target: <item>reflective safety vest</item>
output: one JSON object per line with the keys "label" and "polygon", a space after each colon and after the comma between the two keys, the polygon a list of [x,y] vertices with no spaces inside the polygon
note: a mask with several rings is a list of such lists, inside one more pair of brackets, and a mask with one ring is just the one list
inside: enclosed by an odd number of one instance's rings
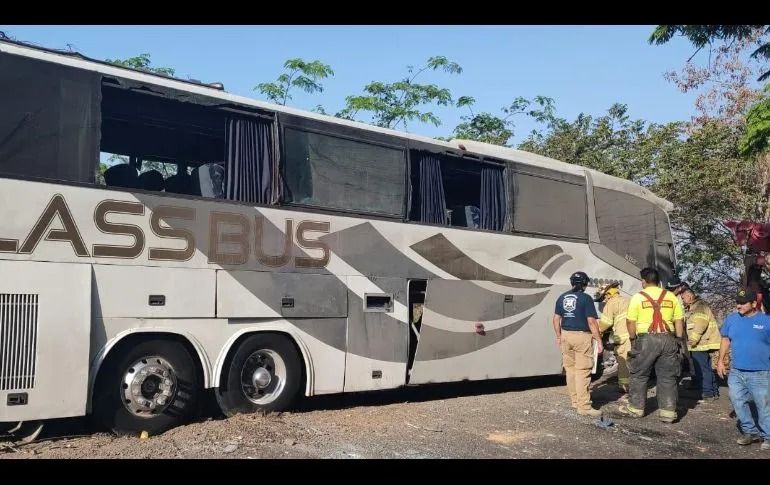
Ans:
{"label": "reflective safety vest", "polygon": [[[636,333],[641,334],[652,332],[674,332],[674,321],[684,317],[684,310],[674,294],[666,291],[659,287],[649,286],[642,291],[634,295],[631,299],[627,314],[627,319],[636,322]],[[653,319],[662,321],[653,327]],[[654,317],[657,312],[658,317]]]}
{"label": "reflective safety vest", "polygon": [[[666,290],[662,290],[657,300],[655,300],[649,295],[643,291],[640,291],[640,295],[650,304],[653,310],[652,321],[647,330],[648,333],[666,333],[674,330],[672,328],[668,328],[664,320],[661,312],[661,308],[664,303],[666,303],[665,298],[668,292]],[[644,301],[641,307],[646,308]]]}

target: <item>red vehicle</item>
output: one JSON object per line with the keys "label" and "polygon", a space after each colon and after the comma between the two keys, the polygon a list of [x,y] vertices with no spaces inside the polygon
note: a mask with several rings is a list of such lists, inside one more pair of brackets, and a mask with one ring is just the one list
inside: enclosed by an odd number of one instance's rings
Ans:
{"label": "red vehicle", "polygon": [[770,253],[770,223],[762,223],[745,220],[739,221],[727,221],[723,223],[733,232],[737,244],[744,249],[744,268],[743,283],[755,291],[757,295],[757,301],[766,313],[770,313],[770,291],[768,287],[768,275],[766,274],[768,253]]}

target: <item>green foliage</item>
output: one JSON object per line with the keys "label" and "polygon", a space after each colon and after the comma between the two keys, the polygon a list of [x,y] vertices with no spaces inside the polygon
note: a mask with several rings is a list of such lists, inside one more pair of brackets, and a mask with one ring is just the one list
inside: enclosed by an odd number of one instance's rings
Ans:
{"label": "green foliage", "polygon": [[105,61],[116,65],[146,71],[169,76],[174,76],[175,72],[175,69],[168,67],[153,67],[151,64],[150,54],[144,53],[137,56],[126,59],[108,59]]}
{"label": "green foliage", "polygon": [[[533,118],[537,121],[543,123],[554,123],[556,119],[553,99],[543,96],[536,96],[533,101],[521,97],[516,97],[510,106],[502,108],[503,116],[498,116],[485,112],[474,114],[472,109],[475,99],[469,96],[464,96],[457,99],[456,107],[467,107],[471,115],[460,117],[463,121],[454,128],[452,138],[473,140],[503,146],[508,146],[509,140],[514,134],[514,126],[513,116],[520,114],[524,114]],[[537,107],[531,108],[533,102]]]}
{"label": "green foliage", "polygon": [[322,105],[318,104],[312,111],[323,115],[328,115],[328,114]]}
{"label": "green foliage", "polygon": [[[770,98],[766,94],[764,98],[751,107],[748,112],[746,118],[746,131],[739,141],[739,150],[742,156],[748,156],[756,155],[767,150],[770,139]],[[770,93],[770,84],[765,89],[765,93]]]}
{"label": "green foliage", "polygon": [[320,81],[335,74],[330,65],[325,64],[318,60],[307,62],[300,58],[288,59],[284,64],[285,72],[279,75],[276,82],[260,83],[255,88],[269,100],[277,104],[285,105],[288,100],[292,99],[290,92],[292,88],[297,88],[311,94],[323,92],[323,87]]}
{"label": "green foliage", "polygon": [[[450,90],[433,84],[419,84],[414,81],[426,71],[442,71],[449,74],[458,74],[462,72],[461,66],[443,56],[435,56],[428,59],[426,63],[419,68],[407,66],[408,76],[398,81],[390,83],[374,81],[364,87],[364,94],[347,96],[345,107],[335,115],[345,119],[354,120],[360,112],[371,112],[371,123],[379,127],[395,128],[402,122],[406,130],[409,122],[414,120],[439,126],[442,122],[433,112],[424,110],[426,105],[434,105],[447,106],[453,103]],[[463,103],[467,103],[470,99],[462,98]]]}
{"label": "green foliage", "polygon": [[675,128],[648,124],[642,120],[631,120],[627,114],[627,105],[616,103],[610,107],[605,115],[596,118],[582,113],[572,122],[554,118],[547,131],[534,131],[518,148],[537,153],[567,162],[589,167],[611,175],[627,179],[646,185],[650,184],[650,175],[658,154],[678,134]]}
{"label": "green foliage", "polygon": [[696,128],[687,139],[681,142],[661,166],[653,188],[658,194],[674,203],[675,208],[671,215],[672,224],[676,232],[679,262],[688,278],[714,298],[723,302],[729,297],[740,282],[742,270],[742,254],[729,230],[722,223],[729,219],[739,219],[762,220],[766,204],[753,160],[741,157],[737,148],[740,131],[718,122],[712,122]]}

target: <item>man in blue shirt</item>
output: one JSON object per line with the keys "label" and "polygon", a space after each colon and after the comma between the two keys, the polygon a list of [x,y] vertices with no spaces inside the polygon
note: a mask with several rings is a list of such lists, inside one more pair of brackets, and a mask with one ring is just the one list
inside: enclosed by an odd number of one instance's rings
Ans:
{"label": "man in blue shirt", "polygon": [[[770,317],[757,310],[756,295],[751,289],[740,289],[736,297],[737,311],[729,315],[721,328],[721,342],[717,367],[718,374],[723,378],[728,373],[725,356],[731,349],[732,367],[729,371],[728,383],[730,399],[737,415],[742,435],[736,442],[741,445],[747,445],[762,440],[761,450],[770,450]],[[755,403],[758,415],[758,427],[754,420],[749,405],[752,399]]]}
{"label": "man in blue shirt", "polygon": [[595,416],[601,416],[601,411],[593,408],[591,403],[589,389],[594,358],[593,353],[593,338],[598,342],[598,353],[603,351],[597,320],[597,314],[593,299],[584,292],[589,282],[589,277],[583,272],[576,272],[569,278],[573,289],[559,296],[556,302],[553,323],[557,343],[562,351],[563,363],[566,373],[567,386],[572,406],[580,415]]}

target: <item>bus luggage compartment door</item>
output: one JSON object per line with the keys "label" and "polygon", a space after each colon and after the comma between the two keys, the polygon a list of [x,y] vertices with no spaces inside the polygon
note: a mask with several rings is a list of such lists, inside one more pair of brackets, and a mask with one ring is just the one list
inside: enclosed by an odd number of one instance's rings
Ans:
{"label": "bus luggage compartment door", "polygon": [[546,298],[552,288],[518,289],[495,286],[493,282],[460,280],[445,280],[434,279],[428,280],[418,343],[409,382],[415,384],[503,378],[554,373],[560,369],[560,354],[552,342],[553,331],[550,325],[543,325],[543,317],[552,315],[551,300]]}
{"label": "bus luggage compartment door", "polygon": [[399,278],[369,278],[362,276],[348,276],[348,283],[351,293],[348,299],[347,347],[344,392],[353,392],[395,388],[405,384],[408,353],[408,312],[406,304],[406,280]]}
{"label": "bus luggage compartment door", "polygon": [[91,317],[91,265],[20,261],[0,261],[0,422],[34,420],[85,415],[88,382]]}

